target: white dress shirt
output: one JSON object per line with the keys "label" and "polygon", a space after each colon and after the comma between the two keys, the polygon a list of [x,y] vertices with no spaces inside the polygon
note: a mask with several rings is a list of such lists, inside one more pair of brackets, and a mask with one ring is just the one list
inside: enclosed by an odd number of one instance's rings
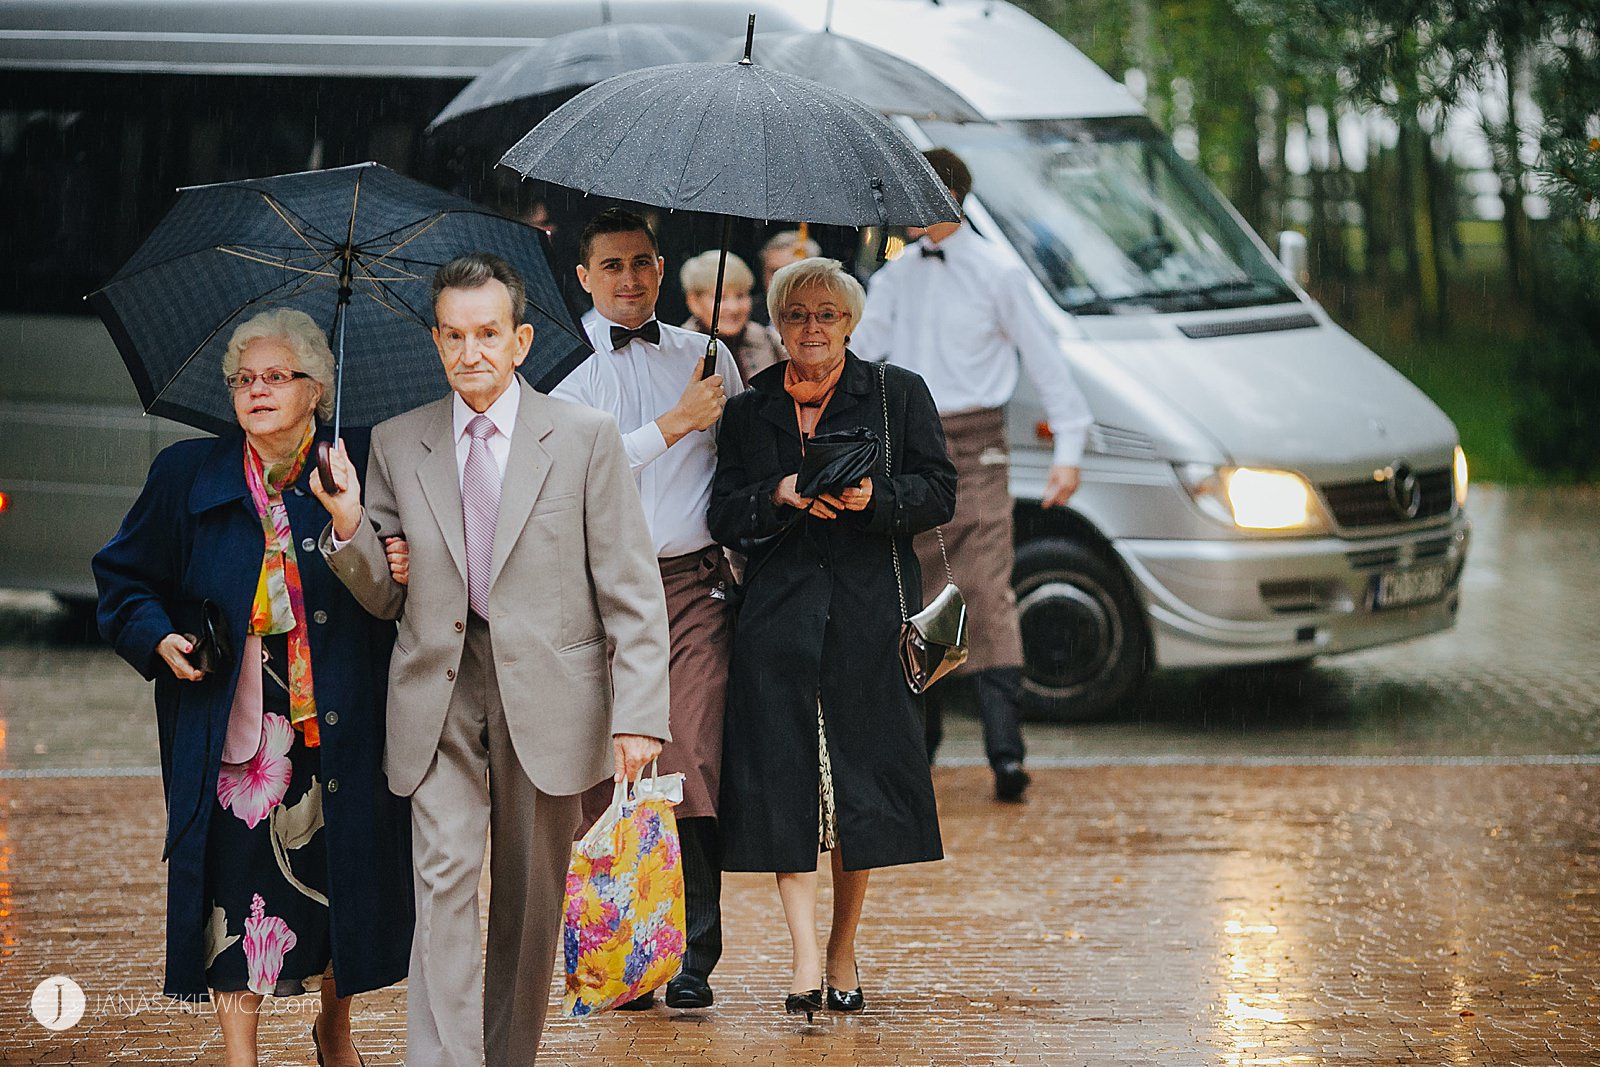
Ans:
{"label": "white dress shirt", "polygon": [[[507,389],[482,413],[492,421],[496,430],[486,441],[503,485],[511,444],[511,438],[519,408],[521,391],[518,379],[514,376]],[[464,480],[465,467],[472,439],[467,432],[469,423],[478,415],[458,394],[453,394],[453,430],[459,486]]]}
{"label": "white dress shirt", "polygon": [[[692,553],[713,544],[706,517],[716,460],[715,428],[689,433],[669,449],[655,419],[675,406],[703,363],[708,337],[660,322],[661,341],[659,346],[634,338],[618,352],[611,347],[611,321],[598,314],[587,332],[595,352],[551,391],[551,395],[607,412],[617,420],[640,493],[658,557],[668,558]],[[717,368],[729,397],[743,391],[741,376],[727,345],[719,345]]]}
{"label": "white dress shirt", "polygon": [[[1039,392],[1054,439],[1054,464],[1076,466],[1080,463],[1092,415],[1072,376],[1053,329],[1033,302],[1029,278],[1022,267],[1004,257],[991,243],[964,225],[937,245],[924,237],[872,275],[864,314],[851,336],[851,349],[864,358],[889,361],[917,372],[927,383],[941,415],[1000,408],[1011,399],[1019,380],[1019,354]],[[942,250],[944,259],[922,255],[923,248]]]}
{"label": "white dress shirt", "polygon": [[[486,440],[503,486],[509,456],[511,438],[520,404],[520,387],[518,379],[514,375],[504,393],[483,413],[495,424],[496,432]],[[465,466],[472,438],[466,433],[468,424],[478,414],[457,394],[453,393],[453,431],[459,487],[464,479]],[[330,540],[333,550],[337,551],[350,543],[330,533]],[[364,509],[361,521],[365,521]]]}

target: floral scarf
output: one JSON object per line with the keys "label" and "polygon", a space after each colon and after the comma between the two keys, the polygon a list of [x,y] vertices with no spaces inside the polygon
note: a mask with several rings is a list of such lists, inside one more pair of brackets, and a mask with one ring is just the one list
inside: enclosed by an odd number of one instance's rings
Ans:
{"label": "floral scarf", "polygon": [[246,440],[244,455],[245,477],[265,535],[265,554],[246,632],[258,636],[288,633],[288,686],[290,698],[290,722],[303,733],[307,747],[317,747],[320,743],[316,714],[305,605],[292,532],[282,497],[283,490],[294,483],[304,468],[314,436],[314,423],[308,427],[295,456],[264,471],[262,458]]}

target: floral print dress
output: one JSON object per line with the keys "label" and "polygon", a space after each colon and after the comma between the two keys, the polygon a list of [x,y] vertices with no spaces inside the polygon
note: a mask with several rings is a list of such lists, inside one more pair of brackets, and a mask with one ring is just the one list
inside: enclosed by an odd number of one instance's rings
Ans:
{"label": "floral print dress", "polygon": [[307,747],[303,733],[291,727],[286,670],[288,647],[287,634],[263,637],[264,664],[243,664],[242,669],[262,670],[263,722],[261,748],[246,764],[222,764],[206,845],[207,943],[207,985],[218,991],[249,991],[265,995],[290,995],[318,990],[331,964],[327,868],[318,747]]}

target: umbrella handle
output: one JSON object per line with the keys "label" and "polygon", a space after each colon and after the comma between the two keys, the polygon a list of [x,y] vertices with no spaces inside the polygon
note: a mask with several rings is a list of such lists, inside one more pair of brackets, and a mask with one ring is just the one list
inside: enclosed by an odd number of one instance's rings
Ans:
{"label": "umbrella handle", "polygon": [[331,495],[336,495],[343,490],[335,483],[332,472],[333,445],[327,441],[319,441],[316,445],[316,459],[317,469],[324,488]]}

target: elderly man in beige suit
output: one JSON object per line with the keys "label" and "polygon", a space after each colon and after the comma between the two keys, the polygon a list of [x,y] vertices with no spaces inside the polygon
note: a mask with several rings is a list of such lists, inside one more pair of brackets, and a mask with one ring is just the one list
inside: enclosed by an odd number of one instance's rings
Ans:
{"label": "elderly man in beige suit", "polygon": [[[417,918],[410,965],[406,1061],[412,1067],[499,1067],[533,1062],[546,1013],[570,844],[580,816],[579,793],[607,776],[633,775],[658,753],[668,733],[668,626],[655,552],[616,425],[609,416],[536,393],[514,374],[532,342],[533,328],[522,322],[524,287],[508,263],[474,253],[444,265],[435,277],[434,337],[454,394],[380,424],[373,432],[364,514],[356,473],[340,449],[333,462],[338,494],[316,493],[333,516],[321,546],[332,568],[369,612],[400,621],[389,678],[386,767],[392,791],[411,797]],[[492,839],[487,973],[481,960],[478,895],[486,829]],[[389,536],[405,540],[386,551]]]}

